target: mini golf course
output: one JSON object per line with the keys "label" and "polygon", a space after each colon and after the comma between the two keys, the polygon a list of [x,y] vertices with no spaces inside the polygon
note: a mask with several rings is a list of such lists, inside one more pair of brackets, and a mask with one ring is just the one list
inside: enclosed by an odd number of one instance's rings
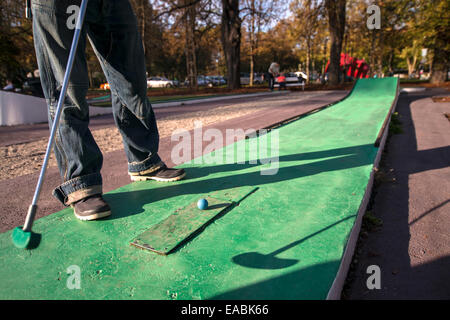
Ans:
{"label": "mini golf course", "polygon": [[[187,171],[186,180],[172,183],[160,183],[153,181],[131,183],[105,195],[113,210],[112,218],[85,223],[77,220],[69,208],[37,220],[32,229],[42,237],[39,247],[32,250],[22,250],[12,246],[11,231],[0,234],[0,299],[323,299],[336,296],[329,293],[337,290],[336,279],[345,275],[343,262],[353,252],[348,247],[350,236],[358,230],[357,221],[371,185],[372,172],[383,145],[379,143],[381,132],[385,134],[398,93],[397,78],[360,79],[348,97],[335,105],[275,129],[266,134],[229,145],[208,155],[234,160],[218,164],[203,164],[196,159],[182,165]],[[259,155],[258,160],[273,156],[278,148],[279,160],[276,174],[267,174],[270,164],[261,164],[250,151],[258,144],[269,147],[266,155]],[[74,265],[79,266],[81,273],[80,289],[69,289],[67,269]],[[206,198],[210,204],[209,210],[199,210],[195,205],[200,198]],[[244,164],[237,163],[238,149],[243,146],[247,156]]]}

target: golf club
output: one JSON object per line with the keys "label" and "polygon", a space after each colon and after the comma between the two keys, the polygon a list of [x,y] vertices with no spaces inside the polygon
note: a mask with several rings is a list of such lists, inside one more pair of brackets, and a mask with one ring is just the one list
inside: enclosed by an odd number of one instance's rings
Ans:
{"label": "golf club", "polygon": [[[39,199],[40,193],[47,167],[50,153],[53,148],[56,133],[59,123],[60,117],[64,102],[72,69],[80,36],[86,10],[88,0],[83,0],[81,4],[78,17],[67,65],[62,87],[58,102],[57,108],[50,135],[42,167],[32,202],[28,210],[25,222],[23,227],[16,227],[12,234],[12,239],[15,246],[22,249],[29,247],[32,236],[32,226],[38,206],[37,205]],[[29,5],[29,1],[27,1],[27,16],[30,12]]]}
{"label": "golf club", "polygon": [[31,0],[26,0],[26,4],[25,15],[27,19],[31,19],[32,14],[31,13]]}

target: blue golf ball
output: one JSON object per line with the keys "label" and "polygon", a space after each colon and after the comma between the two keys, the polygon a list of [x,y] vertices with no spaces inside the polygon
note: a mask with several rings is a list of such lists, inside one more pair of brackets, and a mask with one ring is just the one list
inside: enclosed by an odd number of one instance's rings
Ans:
{"label": "blue golf ball", "polygon": [[208,207],[208,203],[206,199],[200,199],[199,201],[198,199],[197,205],[200,210],[204,210]]}

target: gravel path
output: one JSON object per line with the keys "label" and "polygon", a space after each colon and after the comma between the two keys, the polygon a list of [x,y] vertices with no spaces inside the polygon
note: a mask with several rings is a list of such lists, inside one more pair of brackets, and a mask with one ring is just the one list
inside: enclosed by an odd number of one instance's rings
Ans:
{"label": "gravel path", "polygon": [[[309,96],[313,96],[313,94],[306,95],[303,93],[298,92],[285,95],[265,98],[262,104],[260,100],[240,103],[234,101],[219,107],[207,110],[202,110],[168,116],[158,120],[159,133],[161,138],[170,136],[175,129],[183,128],[187,130],[194,129],[194,121],[201,121],[204,126],[210,125],[215,123],[245,116],[262,110],[269,107],[273,108],[279,106],[294,102]],[[0,146],[0,161],[2,165],[0,168],[0,181],[40,171],[48,139],[49,138],[45,137],[31,142]],[[106,128],[92,130],[93,135],[103,154],[123,148],[121,137],[116,127],[113,125]],[[50,159],[49,166],[57,166],[53,153]]]}
{"label": "gravel path", "polygon": [[[211,128],[219,130],[224,134],[227,129],[259,129],[328,104],[343,98],[349,91],[315,91],[317,92],[291,93],[282,97],[246,98],[228,101],[204,102],[187,106],[161,108],[155,109],[158,125],[161,133],[171,131],[163,128],[191,127],[194,120],[203,120],[204,130]],[[35,161],[35,168],[33,173],[24,175],[21,168],[17,169],[19,175],[0,180],[0,233],[9,230],[23,223],[28,207],[33,195],[39,172],[40,161]],[[109,192],[131,182],[127,173],[127,163],[121,142],[113,144],[114,148],[119,150],[104,153],[104,161],[101,173],[103,178],[103,192]],[[0,150],[4,150],[6,146],[19,149],[19,145],[35,142],[42,139],[46,142],[48,135],[48,129],[41,125],[0,128]],[[52,195],[52,191],[61,181],[58,170],[54,165],[48,169],[42,189],[36,218],[46,216],[64,208]],[[169,167],[175,165],[171,161],[171,152],[176,142],[172,142],[169,135],[160,139],[159,154]],[[102,116],[92,119],[90,126],[93,132],[108,128],[114,132],[114,122],[111,116]],[[3,157],[1,167],[11,167],[10,161]],[[11,196],[11,190],[15,190],[14,197]],[[204,142],[204,148],[210,142]],[[43,147],[35,152],[42,152]],[[42,157],[42,154],[34,157]],[[19,156],[15,160],[21,160]]]}

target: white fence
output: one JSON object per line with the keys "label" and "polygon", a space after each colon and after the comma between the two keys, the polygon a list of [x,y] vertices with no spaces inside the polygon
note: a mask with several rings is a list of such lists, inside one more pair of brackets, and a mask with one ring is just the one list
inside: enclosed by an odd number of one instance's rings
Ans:
{"label": "white fence", "polygon": [[[25,124],[29,124],[46,122],[48,121],[47,114],[47,107],[45,99],[13,92],[3,91],[0,90],[0,126],[7,126]],[[90,107],[89,110],[91,116],[112,113],[112,109],[109,107]]]}

